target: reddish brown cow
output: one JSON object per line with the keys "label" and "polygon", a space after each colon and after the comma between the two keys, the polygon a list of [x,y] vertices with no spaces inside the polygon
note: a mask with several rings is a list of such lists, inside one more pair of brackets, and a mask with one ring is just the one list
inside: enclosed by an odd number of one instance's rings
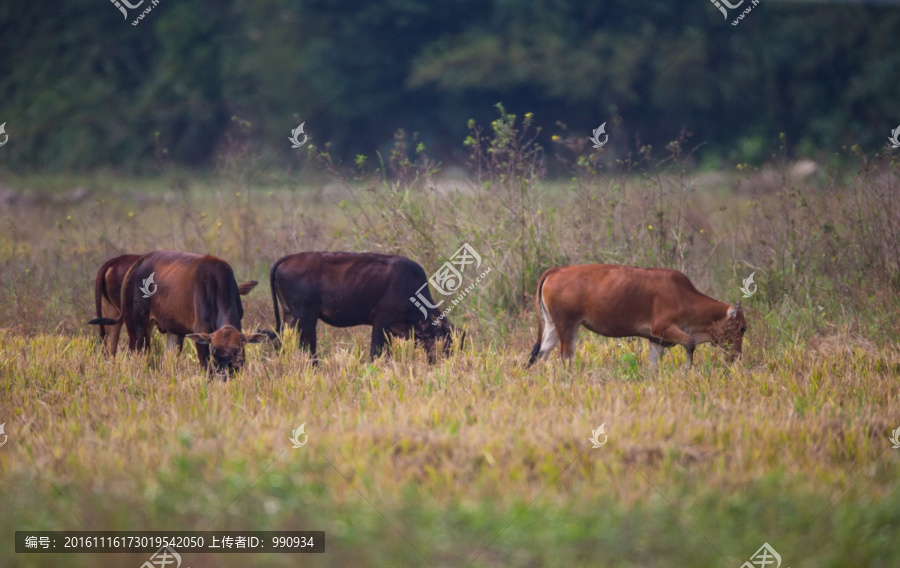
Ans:
{"label": "reddish brown cow", "polygon": [[298,330],[300,347],[309,350],[316,365],[316,326],[319,319],[335,327],[372,325],[370,360],[380,354],[388,336],[397,337],[414,335],[417,343],[425,349],[430,361],[434,360],[435,341],[444,341],[445,353],[449,350],[453,327],[438,309],[413,302],[419,293],[429,306],[435,306],[430,294],[426,274],[420,265],[406,257],[369,253],[331,252],[307,252],[283,257],[273,264],[270,273],[277,332],[283,331],[279,301],[283,304],[284,322]]}
{"label": "reddish brown cow", "polygon": [[[95,302],[97,319],[110,319],[120,321],[112,325],[99,325],[100,339],[108,355],[115,356],[119,340],[121,327],[125,323],[119,319],[122,314],[121,308],[122,286],[127,272],[133,263],[139,259],[141,255],[133,254],[125,254],[110,259],[103,264],[98,271],[95,281]],[[183,346],[184,337],[168,333],[168,343],[170,347],[174,344],[180,353]],[[246,295],[257,285],[257,281],[248,281],[238,286],[241,295]],[[161,329],[161,333],[167,333]]]}
{"label": "reddish brown cow", "polygon": [[144,254],[129,269],[122,287],[122,316],[116,320],[101,318],[90,320],[90,324],[111,325],[124,322],[129,332],[129,350],[145,350],[149,344],[149,335],[153,325],[175,336],[187,337],[194,340],[202,368],[210,371],[210,349],[216,371],[232,373],[242,367],[244,359],[244,347],[246,343],[257,343],[267,338],[265,334],[258,333],[247,336],[240,331],[243,310],[240,298],[240,290],[230,266],[224,261],[213,256],[167,251],[158,251]]}
{"label": "reddish brown cow", "polygon": [[581,325],[597,334],[609,337],[644,337],[650,342],[650,362],[655,367],[667,348],[677,344],[683,345],[687,352],[687,367],[692,366],[695,345],[710,342],[728,351],[732,359],[741,355],[746,323],[740,303],[731,306],[700,293],[684,274],[675,270],[597,264],[550,268],[539,279],[535,306],[538,314],[538,339],[530,355],[529,366],[545,355],[559,342],[561,357],[569,363],[574,355],[577,331]]}

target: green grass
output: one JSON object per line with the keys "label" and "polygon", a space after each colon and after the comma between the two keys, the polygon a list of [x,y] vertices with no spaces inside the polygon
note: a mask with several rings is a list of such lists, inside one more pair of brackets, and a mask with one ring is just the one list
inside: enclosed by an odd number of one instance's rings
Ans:
{"label": "green grass", "polygon": [[[325,460],[337,457],[313,455],[306,459],[282,457],[261,477],[242,474],[244,463],[222,463],[234,471],[231,481],[211,485],[202,480],[202,458],[186,459],[175,475],[154,475],[160,491],[132,499],[86,492],[82,485],[60,487],[71,499],[71,506],[52,490],[23,479],[9,479],[1,530],[10,535],[15,529],[82,530],[95,523],[98,528],[171,530],[185,526],[201,530],[216,517],[210,529],[295,530],[325,530],[327,544],[324,556],[183,554],[188,566],[295,566],[299,563],[326,566],[523,566],[739,566],[766,541],[779,551],[786,566],[896,566],[900,496],[896,491],[876,500],[854,485],[833,504],[826,496],[803,489],[804,483],[775,472],[730,494],[684,486],[656,488],[647,485],[648,498],[627,508],[611,496],[550,503],[540,498],[501,506],[488,502],[431,503],[426,492],[409,485],[400,500],[386,501],[370,494],[336,505],[321,488],[304,480],[309,470],[339,476]],[[108,562],[138,566],[150,555],[77,555],[5,556],[11,566],[91,566]],[[565,484],[576,476],[565,474],[556,483]]]}

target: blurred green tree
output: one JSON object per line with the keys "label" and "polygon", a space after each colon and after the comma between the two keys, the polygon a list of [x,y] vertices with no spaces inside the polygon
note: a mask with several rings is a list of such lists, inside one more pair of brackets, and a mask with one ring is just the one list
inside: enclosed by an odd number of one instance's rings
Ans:
{"label": "blurred green tree", "polygon": [[[625,151],[639,141],[661,147],[685,128],[717,158],[748,159],[739,149],[749,140],[775,140],[782,131],[803,150],[825,153],[856,142],[869,149],[882,147],[889,129],[900,122],[894,99],[900,68],[900,51],[892,47],[900,29],[900,7],[854,2],[838,4],[761,3],[736,27],[706,0],[650,1],[637,6],[624,0],[455,1],[437,4],[423,0],[387,0],[378,4],[356,0],[184,0],[160,3],[135,27],[109,1],[75,0],[56,6],[13,0],[0,4],[0,117],[16,146],[0,155],[0,165],[15,169],[76,170],[108,166],[133,172],[153,168],[161,150],[176,165],[208,166],[239,117],[257,154],[267,153],[288,163],[300,154],[286,152],[288,132],[302,121],[314,144],[332,143],[332,154],[347,159],[379,149],[386,152],[398,127],[418,134],[433,155],[446,162],[463,161],[467,118],[489,123],[498,100],[514,113],[535,112],[546,147],[558,121],[585,132],[616,115],[622,119],[611,132],[610,148]],[[151,4],[146,0],[130,17]]]}

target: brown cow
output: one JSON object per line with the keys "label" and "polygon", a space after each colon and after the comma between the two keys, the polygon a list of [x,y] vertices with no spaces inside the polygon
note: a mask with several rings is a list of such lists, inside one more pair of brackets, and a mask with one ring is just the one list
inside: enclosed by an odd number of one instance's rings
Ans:
{"label": "brown cow", "polygon": [[417,293],[426,299],[428,306],[434,306],[428,287],[426,274],[420,265],[405,257],[371,253],[331,252],[306,252],[280,258],[271,266],[270,277],[277,332],[282,333],[282,311],[278,309],[281,300],[285,323],[294,327],[299,333],[299,346],[309,350],[316,365],[316,327],[319,319],[335,327],[372,325],[370,361],[380,354],[388,336],[395,337],[414,335],[417,344],[424,348],[430,361],[435,361],[434,348],[436,341],[443,340],[445,353],[449,351],[453,327],[438,309],[414,303]]}
{"label": "brown cow", "polygon": [[110,356],[115,356],[123,322],[119,320],[121,314],[121,288],[126,274],[131,265],[141,256],[133,254],[124,254],[108,260],[100,267],[95,279],[95,296],[96,314],[98,319],[112,319],[120,322],[109,326],[99,324],[99,332],[101,342]]}
{"label": "brown cow", "polygon": [[146,350],[149,343],[149,334],[154,324],[172,335],[194,339],[202,368],[208,371],[211,348],[215,371],[232,373],[242,367],[244,359],[244,347],[246,343],[257,343],[268,337],[260,333],[245,336],[241,331],[242,307],[239,288],[230,266],[224,261],[213,256],[167,251],[158,251],[144,254],[129,269],[122,288],[122,315],[117,320],[98,318],[87,323],[103,325],[113,325],[124,321],[129,333],[129,350]]}
{"label": "brown cow", "polygon": [[[124,322],[119,319],[122,314],[121,309],[121,289],[127,272],[133,263],[139,259],[141,255],[133,254],[124,254],[108,260],[100,268],[95,279],[95,296],[96,314],[98,319],[112,319],[120,322],[111,326],[99,325],[100,340],[108,354],[114,357],[117,351],[121,328]],[[180,353],[182,349],[184,337],[168,333],[168,346],[176,346]],[[238,286],[241,295],[246,295],[257,285],[257,281],[248,281]],[[166,333],[164,329],[159,331]]]}
{"label": "brown cow", "polygon": [[536,300],[536,309],[538,313],[538,339],[531,353],[529,366],[545,355],[559,342],[561,357],[570,363],[574,355],[577,331],[581,325],[597,334],[609,337],[644,337],[650,342],[650,362],[655,367],[667,348],[677,344],[683,345],[687,352],[687,367],[692,366],[695,346],[707,342],[729,351],[732,359],[741,355],[746,323],[740,303],[731,305],[713,299],[699,292],[684,274],[675,270],[597,264],[550,268],[539,279]]}

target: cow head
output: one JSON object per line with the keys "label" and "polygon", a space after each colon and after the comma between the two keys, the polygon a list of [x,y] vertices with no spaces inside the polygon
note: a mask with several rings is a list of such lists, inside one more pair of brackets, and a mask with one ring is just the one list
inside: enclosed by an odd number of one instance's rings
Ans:
{"label": "cow head", "polygon": [[[445,316],[438,325],[434,326],[434,340],[442,343],[442,351],[445,356],[449,355],[452,349],[453,337],[456,332],[456,329]],[[460,339],[460,349],[465,335],[462,331],[459,335]]]}
{"label": "cow head", "polygon": [[232,374],[242,368],[245,356],[244,347],[247,343],[259,343],[269,338],[264,333],[255,333],[247,336],[233,326],[226,325],[211,333],[193,333],[185,336],[197,343],[209,345],[214,367],[216,372]]}
{"label": "cow head", "polygon": [[[415,327],[416,340],[423,346],[427,354],[429,362],[434,363],[436,360],[436,344],[440,342],[442,352],[445,356],[450,354],[452,348],[453,336],[455,329],[446,317],[442,318],[435,317],[430,321],[423,320],[416,322]],[[461,332],[460,337],[460,348],[465,334]]]}
{"label": "cow head", "polygon": [[729,355],[732,361],[742,356],[742,342],[747,326],[743,310],[739,303],[728,308],[725,318],[714,323],[711,332],[713,343],[726,351]]}

